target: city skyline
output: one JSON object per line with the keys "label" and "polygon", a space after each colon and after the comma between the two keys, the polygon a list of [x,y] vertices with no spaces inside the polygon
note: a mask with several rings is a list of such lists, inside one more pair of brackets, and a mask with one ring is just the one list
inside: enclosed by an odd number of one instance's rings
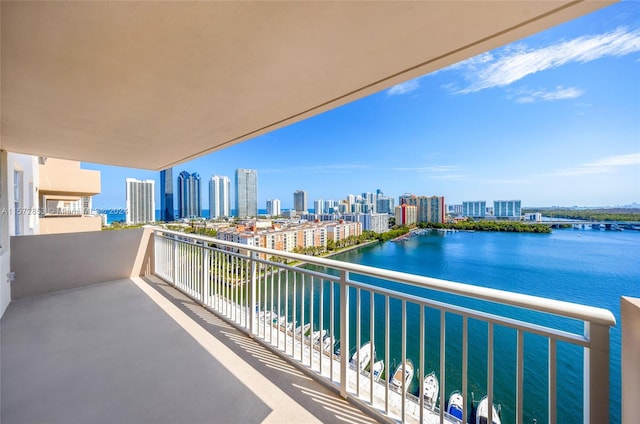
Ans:
{"label": "city skyline", "polygon": [[[306,191],[310,203],[318,199],[341,199],[348,194],[379,189],[396,199],[405,192],[421,195],[446,197],[448,205],[473,200],[522,199],[522,206],[613,206],[640,203],[640,128],[636,120],[640,113],[640,27],[640,4],[623,1],[586,16],[402,84],[290,126],[174,167],[176,171],[199,172],[201,176],[232,175],[236,168],[256,169],[259,174],[258,209],[265,209],[267,199],[281,198],[283,210],[293,208],[292,193],[299,189]],[[96,208],[117,208],[125,204],[120,186],[126,177],[159,179],[158,172],[83,164],[83,168],[101,170],[103,178],[102,193],[93,200]]]}

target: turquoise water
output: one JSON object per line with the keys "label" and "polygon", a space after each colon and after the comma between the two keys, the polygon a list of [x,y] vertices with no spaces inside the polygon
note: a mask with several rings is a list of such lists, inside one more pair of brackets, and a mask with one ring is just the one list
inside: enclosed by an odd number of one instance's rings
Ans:
{"label": "turquoise water", "polygon": [[[554,230],[551,235],[483,232],[431,233],[400,242],[379,244],[338,255],[334,259],[471,284],[605,308],[614,314],[618,323],[611,331],[611,423],[620,423],[620,295],[640,297],[640,232],[612,232],[585,230]],[[546,340],[528,334],[525,338],[525,422],[547,422],[546,394],[547,377],[546,373],[547,351]],[[558,347],[558,386],[560,394],[558,404],[559,422],[574,423],[582,422],[582,350],[562,343]],[[514,422],[515,354],[515,331],[496,326],[494,338],[495,351],[494,385],[495,401],[501,404],[503,422]],[[469,378],[470,389],[478,399],[486,393],[486,324],[470,321]],[[526,311],[504,309],[439,293],[412,288],[405,291],[455,303],[565,328],[580,332],[581,325],[542,317]],[[461,369],[459,334],[462,320],[453,318],[446,321],[446,379],[445,394],[459,388]],[[431,370],[439,371],[439,313],[431,314],[427,311],[427,343],[424,375]],[[419,317],[417,310],[408,310],[408,355],[418,364],[417,336],[412,338]],[[363,340],[368,340],[368,297],[363,297]],[[383,334],[376,331],[377,356],[381,357]],[[392,305],[392,321],[400,322],[399,305]],[[390,362],[399,363],[400,353],[392,348]],[[382,299],[375,299],[377,320],[382,318],[378,306]],[[391,338],[392,345],[400,345],[398,336]],[[417,392],[419,382],[414,377],[413,390]]]}
{"label": "turquoise water", "polygon": [[[640,297],[640,231],[611,232],[586,230],[554,230],[552,234],[537,234],[470,232],[443,233],[433,232],[396,243],[380,243],[337,255],[332,259],[465,283],[605,308],[613,313],[618,323],[611,331],[611,423],[620,423],[620,345],[620,295]],[[351,279],[435,300],[582,334],[583,323],[525,310],[351,274]],[[548,340],[539,336],[525,333],[524,378],[524,423],[547,422]],[[581,423],[583,396],[583,349],[559,341],[557,346],[558,392],[558,423]],[[494,401],[502,406],[502,423],[515,422],[516,330],[496,325],[494,329]],[[488,325],[470,318],[468,336],[468,399],[480,399],[487,393],[487,351]],[[462,372],[462,317],[452,314],[445,314],[445,381],[439,382],[446,399],[453,390],[461,390]],[[424,370],[417,369],[409,390],[416,395],[419,389],[419,376],[434,371],[440,376],[441,315],[437,309],[425,308]],[[407,355],[418,368],[420,351],[420,307],[407,303],[406,317],[407,339]],[[374,335],[377,359],[384,359],[384,297],[377,294],[374,298]],[[361,295],[361,344],[370,340],[370,294],[363,291]],[[390,335],[389,374],[401,363],[401,332],[393,330]],[[303,297],[300,278],[297,284],[297,321],[300,321],[300,306],[305,298],[305,323],[309,320],[310,279],[306,279]],[[390,299],[390,329],[400,329],[402,322],[401,301]],[[330,285],[324,282],[324,328],[328,328]],[[318,327],[320,284],[314,282],[314,328]],[[350,321],[350,355],[356,350],[356,319]],[[356,291],[352,288],[349,305],[351,317],[356,315]],[[281,301],[288,297],[290,321],[292,318],[292,284],[287,297],[283,286]],[[336,305],[335,337],[339,339],[339,312]],[[337,306],[339,296],[337,283],[334,288]]]}

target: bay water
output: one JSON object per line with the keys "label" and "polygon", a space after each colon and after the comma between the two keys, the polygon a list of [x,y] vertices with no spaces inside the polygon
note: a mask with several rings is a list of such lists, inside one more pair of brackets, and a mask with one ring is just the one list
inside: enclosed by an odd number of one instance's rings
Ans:
{"label": "bay water", "polygon": [[[546,234],[479,232],[429,232],[404,241],[380,243],[336,255],[332,259],[442,279],[604,308],[614,313],[617,323],[611,330],[611,418],[610,423],[620,423],[621,369],[620,296],[640,297],[640,231],[604,231],[563,229]],[[547,422],[548,342],[543,337],[527,334],[525,338],[524,375],[524,423]],[[583,349],[559,342],[557,349],[558,389],[558,423],[582,423],[583,375]],[[415,287],[400,286],[362,276],[352,276],[356,280],[426,297],[431,299],[526,321],[581,333],[582,323],[515,308],[507,307]],[[501,405],[502,423],[515,422],[516,331],[500,326],[494,326],[494,402]],[[487,323],[469,320],[468,400],[473,396],[477,402],[487,392]],[[452,391],[461,389],[461,317],[448,315],[445,320],[446,380],[440,383],[446,399]],[[440,311],[426,309],[425,370],[416,370],[410,390],[417,395],[420,378],[431,371],[440,372]],[[418,368],[419,358],[419,307],[407,307],[407,355]],[[378,359],[384,358],[384,297],[374,295],[376,355]],[[401,363],[401,335],[394,332],[390,338],[390,373]],[[370,299],[366,293],[361,299],[361,342],[369,341],[369,311]],[[401,302],[392,300],[390,307],[391,328],[401,328]],[[351,322],[351,352],[357,349],[353,340],[355,323]]]}

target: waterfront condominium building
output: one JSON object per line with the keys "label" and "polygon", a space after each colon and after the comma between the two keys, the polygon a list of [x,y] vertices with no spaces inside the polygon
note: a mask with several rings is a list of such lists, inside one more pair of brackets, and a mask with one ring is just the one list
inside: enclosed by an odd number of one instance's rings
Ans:
{"label": "waterfront condominium building", "polygon": [[178,177],[178,212],[179,218],[195,217],[199,217],[202,215],[200,177],[197,173],[190,174],[184,170]]}
{"label": "waterfront condominium building", "polygon": [[297,213],[307,213],[308,209],[307,193],[303,190],[298,190],[293,193],[294,203],[294,208]]}
{"label": "waterfront condominium building", "polygon": [[405,204],[398,205],[395,209],[395,219],[396,225],[403,225],[407,226],[412,225],[417,223],[417,207],[413,205]]}
{"label": "waterfront condominium building", "polygon": [[446,220],[446,209],[445,198],[442,196],[431,196],[426,198],[427,203],[428,202],[426,222],[439,223],[444,223]]}
{"label": "waterfront condominium building", "polygon": [[266,203],[267,214],[271,216],[280,216],[281,214],[281,203],[279,199],[268,199]]}
{"label": "waterfront condominium building", "polygon": [[360,222],[362,226],[362,231],[372,231],[378,233],[385,232],[389,230],[389,214],[383,213],[356,213],[354,214],[346,214],[341,217],[346,221]]}
{"label": "waterfront condominium building", "polygon": [[479,218],[485,218],[486,214],[486,201],[463,201],[462,206],[462,216],[466,217]]}
{"label": "waterfront condominium building", "polygon": [[519,220],[521,216],[521,200],[494,200],[494,216],[499,219]]}
{"label": "waterfront condominium building", "polygon": [[236,215],[239,217],[255,217],[258,215],[257,204],[257,171],[249,169],[236,169],[235,179],[236,199]]}
{"label": "waterfront condominium building", "polygon": [[423,222],[442,223],[445,221],[446,213],[444,197],[434,196],[426,197],[428,196],[416,196],[412,194],[405,194],[400,197],[400,205],[406,205],[415,206],[417,210],[417,217],[416,215],[417,222]]}
{"label": "waterfront condominium building", "polygon": [[210,218],[218,218],[231,216],[230,207],[230,179],[225,176],[212,176],[209,182],[209,204]]}
{"label": "waterfront condominium building", "polygon": [[140,224],[155,221],[155,201],[154,196],[155,184],[155,180],[146,180],[142,181],[131,178],[126,178],[126,224]]}
{"label": "waterfront condominium building", "polygon": [[172,168],[168,168],[160,172],[160,190],[161,212],[160,220],[167,222],[171,222],[175,220],[174,213],[173,181],[172,172]]}

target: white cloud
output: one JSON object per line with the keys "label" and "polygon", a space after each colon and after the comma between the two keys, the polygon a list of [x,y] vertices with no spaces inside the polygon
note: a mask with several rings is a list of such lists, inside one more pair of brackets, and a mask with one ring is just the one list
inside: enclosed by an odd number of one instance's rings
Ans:
{"label": "white cloud", "polygon": [[627,28],[619,28],[612,32],[596,35],[583,36],[567,41],[536,49],[521,45],[513,46],[494,53],[477,56],[446,68],[448,70],[462,70],[468,86],[456,92],[465,94],[479,91],[487,88],[507,86],[529,75],[546,70],[555,68],[573,62],[584,63],[609,56],[623,56],[640,51],[640,29],[631,30]]}
{"label": "white cloud", "polygon": [[536,90],[538,91],[528,90],[521,90],[516,95],[516,103],[534,103],[540,101],[553,101],[571,99],[579,98],[585,91],[574,87],[566,87],[558,86],[554,91]]}
{"label": "white cloud", "polygon": [[574,176],[609,173],[613,171],[617,168],[627,166],[640,165],[640,153],[632,153],[632,154],[612,156],[605,158],[596,161],[578,165],[578,166],[561,170],[547,174],[543,174],[543,176]]}
{"label": "white cloud", "polygon": [[388,90],[387,91],[387,95],[391,96],[396,95],[401,95],[410,93],[416,90],[420,87],[419,79],[414,79],[395,85]]}

